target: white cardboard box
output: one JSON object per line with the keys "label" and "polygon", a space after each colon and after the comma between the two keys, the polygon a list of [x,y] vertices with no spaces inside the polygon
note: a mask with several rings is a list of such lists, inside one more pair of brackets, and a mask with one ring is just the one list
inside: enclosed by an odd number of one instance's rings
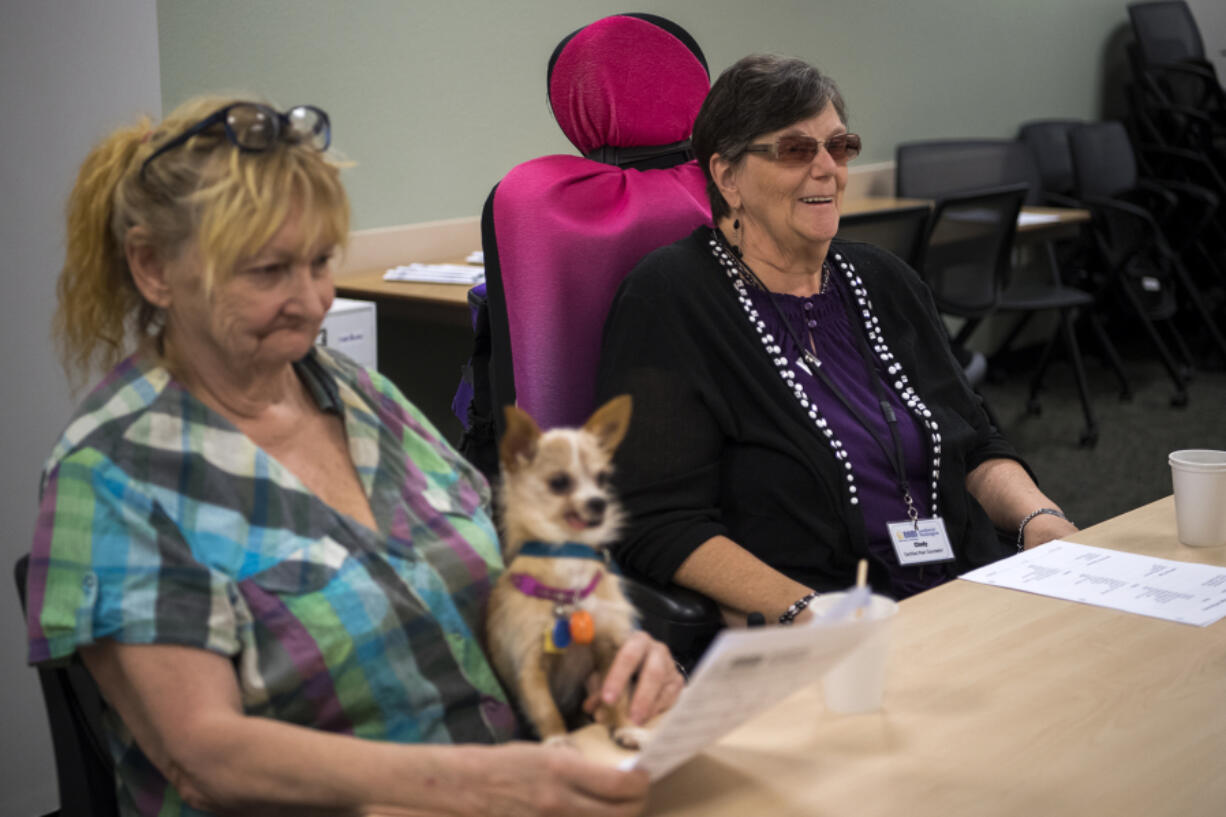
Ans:
{"label": "white cardboard box", "polygon": [[377,331],[376,304],[371,301],[364,301],[341,298],[335,298],[331,308],[325,318],[317,340],[318,344],[341,352],[363,365],[373,369],[377,368]]}

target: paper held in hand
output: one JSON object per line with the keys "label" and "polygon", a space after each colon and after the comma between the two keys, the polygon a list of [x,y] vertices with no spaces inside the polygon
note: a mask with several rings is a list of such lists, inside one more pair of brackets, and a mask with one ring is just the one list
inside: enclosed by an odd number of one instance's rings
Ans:
{"label": "paper held in hand", "polygon": [[843,611],[801,625],[722,630],[703,657],[674,707],[662,717],[642,752],[621,762],[621,767],[647,770],[653,781],[661,778],[747,720],[777,704],[808,684],[818,683],[824,674],[854,649],[890,622],[855,616],[856,608],[868,601],[868,588],[859,588],[848,594],[849,604],[839,604]]}

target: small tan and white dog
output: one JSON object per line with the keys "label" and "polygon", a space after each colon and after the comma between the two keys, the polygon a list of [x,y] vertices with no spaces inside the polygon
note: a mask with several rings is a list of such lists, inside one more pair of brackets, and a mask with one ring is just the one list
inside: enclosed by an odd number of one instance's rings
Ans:
{"label": "small tan and white dog", "polygon": [[[610,572],[605,548],[615,541],[623,516],[610,487],[612,454],[627,432],[632,406],[631,397],[623,394],[598,409],[581,429],[553,429],[543,434],[529,415],[513,405],[506,408],[507,427],[500,445],[502,479],[498,498],[506,569],[492,590],[486,622],[487,647],[495,668],[545,743],[567,742],[567,722],[579,713],[585,692],[585,683],[594,670],[602,680],[620,647],[634,632],[636,613],[622,592],[619,577]],[[596,720],[607,724],[614,741],[627,748],[638,748],[645,733],[629,720],[629,691],[613,706],[600,705]]]}

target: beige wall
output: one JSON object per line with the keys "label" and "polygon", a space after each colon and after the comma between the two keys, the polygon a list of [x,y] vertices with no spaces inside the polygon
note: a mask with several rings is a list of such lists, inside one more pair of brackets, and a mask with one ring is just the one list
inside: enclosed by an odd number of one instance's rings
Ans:
{"label": "beige wall", "polygon": [[[571,152],[545,105],[544,75],[548,57],[560,38],[589,21],[627,8],[607,0],[453,0],[449,2],[384,0],[342,3],[337,0],[162,0],[158,3],[163,102],[167,110],[193,94],[212,89],[245,89],[266,94],[280,103],[314,102],[333,115],[336,145],[359,164],[347,173],[357,229],[477,214],[490,187],[516,163],[545,153]],[[1118,30],[1126,24],[1125,2],[1113,0],[959,0],[824,2],[813,0],[645,0],[630,7],[674,18],[697,38],[715,73],[750,51],[777,51],[811,60],[838,80],[849,102],[852,127],[867,139],[863,162],[889,160],[898,141],[941,136],[1011,136],[1021,121],[1041,117],[1097,117]]]}
{"label": "beige wall", "polygon": [[4,296],[0,301],[3,398],[0,402],[0,466],[3,476],[0,504],[5,533],[0,546],[0,754],[0,815],[26,817],[48,813],[57,808],[56,775],[47,721],[35,671],[25,666],[26,638],[11,572],[18,556],[29,551],[36,513],[39,471],[72,410],[73,402],[49,336],[56,275],[63,262],[64,202],[80,162],[95,141],[140,110],[160,113],[155,0],[56,0],[6,0],[0,4],[0,109],[5,111],[4,149],[0,153],[0,189],[4,192],[0,231]]}

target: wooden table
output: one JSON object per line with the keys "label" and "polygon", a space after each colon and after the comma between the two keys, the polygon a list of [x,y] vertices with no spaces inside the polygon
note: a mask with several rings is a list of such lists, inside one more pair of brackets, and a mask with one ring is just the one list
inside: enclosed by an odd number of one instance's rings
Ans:
{"label": "wooden table", "polygon": [[[963,815],[1197,817],[1226,813],[1226,619],[1204,629],[959,580],[901,602],[882,712],[842,717],[824,711],[817,686],[809,687],[726,737],[723,741],[653,786],[647,815],[724,815],[910,817]],[[1169,497],[1079,533],[1075,541],[1174,559],[1226,566],[1226,550],[1182,547],[1174,536],[1173,502]]]}
{"label": "wooden table", "polygon": [[[342,297],[376,301],[382,309],[390,309],[406,317],[427,317],[444,323],[471,326],[466,295],[471,286],[467,284],[429,283],[383,280],[386,266],[338,275],[335,280],[337,294]],[[453,259],[434,263],[464,264],[464,259]],[[407,263],[418,259],[405,259]]]}

